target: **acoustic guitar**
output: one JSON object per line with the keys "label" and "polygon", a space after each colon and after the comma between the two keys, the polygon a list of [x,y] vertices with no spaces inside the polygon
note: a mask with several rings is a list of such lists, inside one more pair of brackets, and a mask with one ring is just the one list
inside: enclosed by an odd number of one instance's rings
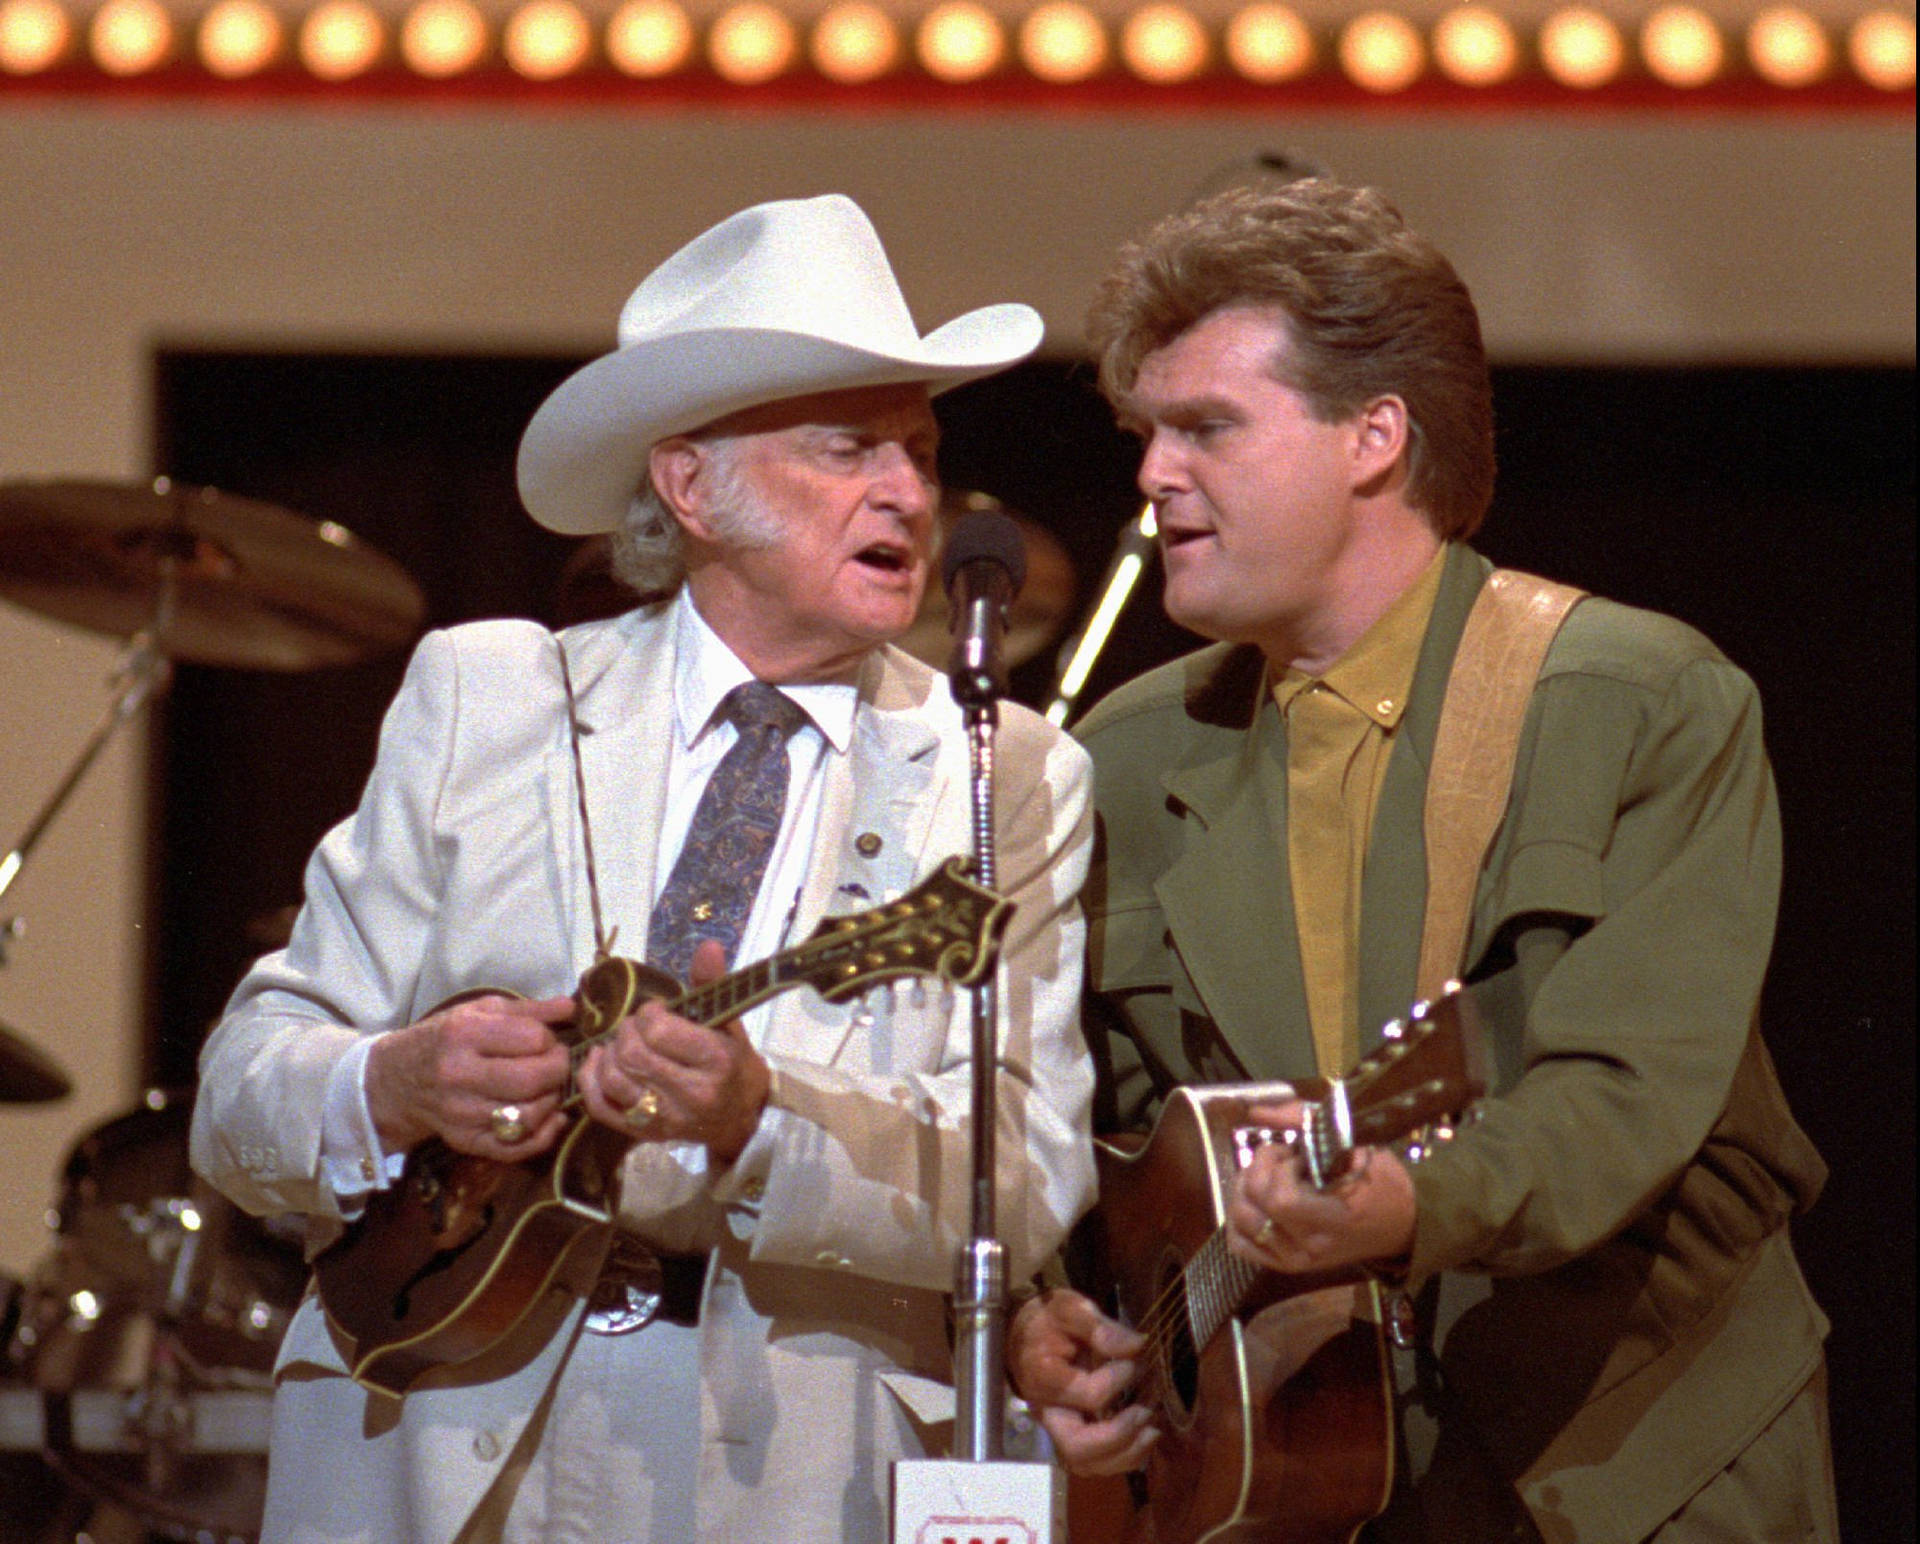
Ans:
{"label": "acoustic guitar", "polygon": [[[1101,1195],[1099,1211],[1117,1316],[1147,1335],[1141,1377],[1127,1398],[1153,1408],[1161,1432],[1143,1475],[1129,1477],[1157,1544],[1343,1544],[1384,1507],[1391,1481],[1392,1392],[1375,1286],[1353,1271],[1322,1277],[1281,1276],[1229,1252],[1224,1222],[1234,1175],[1260,1146],[1282,1141],[1294,1149],[1303,1178],[1322,1189],[1339,1182],[1360,1146],[1390,1142],[1430,1127],[1423,1140],[1437,1140],[1486,1088],[1485,1055],[1469,995],[1457,989],[1385,1027],[1383,1044],[1343,1079],[1180,1088],[1171,1093],[1146,1143],[1095,1142]],[[1302,1131],[1278,1133],[1248,1124],[1250,1106],[1290,1099],[1308,1100]],[[1078,1482],[1070,1508],[1101,1509],[1106,1531],[1114,1528],[1114,1490]]]}
{"label": "acoustic guitar", "polygon": [[[804,943],[705,986],[684,991],[666,975],[630,960],[603,956],[582,975],[574,1018],[555,1029],[570,1051],[569,1092],[562,1106],[576,1117],[556,1145],[530,1161],[512,1164],[457,1152],[435,1137],[413,1147],[395,1184],[370,1196],[364,1213],[313,1262],[319,1297],[330,1325],[353,1346],[348,1366],[360,1384],[398,1397],[432,1368],[465,1363],[502,1342],[555,1284],[569,1253],[613,1225],[622,1159],[639,1138],[583,1116],[572,1078],[593,1046],[609,1039],[621,1020],[652,998],[694,1022],[718,1026],[788,988],[809,984],[829,1001],[845,1000],[889,979],[923,975],[970,987],[992,970],[1014,905],[968,879],[966,862],[956,856],[901,898],[862,913],[824,919]],[[460,994],[443,1006],[489,994],[482,989]]]}

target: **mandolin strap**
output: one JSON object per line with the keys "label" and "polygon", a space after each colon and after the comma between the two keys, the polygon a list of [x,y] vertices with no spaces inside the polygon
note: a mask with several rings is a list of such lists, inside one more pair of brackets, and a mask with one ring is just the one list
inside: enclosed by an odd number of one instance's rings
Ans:
{"label": "mandolin strap", "polygon": [[566,648],[556,633],[554,638],[566,704],[568,726],[586,873],[594,930],[596,963],[610,958],[614,937],[604,926],[592,837],[581,747],[581,729]]}

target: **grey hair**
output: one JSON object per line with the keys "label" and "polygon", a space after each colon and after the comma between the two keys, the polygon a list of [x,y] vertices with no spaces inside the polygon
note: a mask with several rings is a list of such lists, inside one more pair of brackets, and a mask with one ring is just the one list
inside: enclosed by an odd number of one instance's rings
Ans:
{"label": "grey hair", "polygon": [[686,576],[686,534],[667,506],[650,479],[632,498],[624,521],[612,534],[610,558],[613,576],[636,592],[643,602],[666,599],[678,591]]}
{"label": "grey hair", "polygon": [[[643,603],[670,598],[684,583],[687,569],[687,541],[684,529],[649,478],[630,502],[627,517],[612,536],[611,561],[614,576],[637,592]],[[708,449],[714,492],[709,518],[719,537],[741,548],[768,548],[778,543],[783,529],[779,516],[763,504],[746,480],[737,451],[739,436],[707,432],[689,435]]]}

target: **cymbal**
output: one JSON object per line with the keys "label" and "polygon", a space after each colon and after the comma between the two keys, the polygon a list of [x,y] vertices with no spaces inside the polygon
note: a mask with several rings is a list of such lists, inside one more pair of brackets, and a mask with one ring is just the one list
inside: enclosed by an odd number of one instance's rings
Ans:
{"label": "cymbal", "polygon": [[0,483],[0,596],[60,621],[125,639],[149,629],[159,654],[213,666],[289,671],[348,663],[411,641],[425,614],[424,596],[402,566],[332,522],[316,522],[272,504],[158,478],[150,484],[70,481]]}
{"label": "cymbal", "polygon": [[63,1098],[71,1092],[71,1082],[65,1073],[54,1061],[0,1023],[0,1103],[41,1103]]}
{"label": "cymbal", "polygon": [[[949,491],[943,496],[940,512],[940,547],[955,520],[972,509],[1006,514],[1021,530],[1027,562],[1026,578],[1009,611],[1003,652],[1008,666],[1017,666],[1034,657],[1059,635],[1075,601],[1076,578],[1071,561],[1060,542],[1041,526],[984,493]],[[945,670],[952,652],[948,598],[939,581],[938,554],[914,625],[896,644],[935,669]]]}

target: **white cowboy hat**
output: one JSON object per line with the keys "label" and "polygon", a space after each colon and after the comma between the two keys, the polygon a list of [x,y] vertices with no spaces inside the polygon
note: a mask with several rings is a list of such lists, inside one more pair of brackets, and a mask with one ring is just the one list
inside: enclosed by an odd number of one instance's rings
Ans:
{"label": "white cowboy hat", "polygon": [[1036,311],[1022,304],[991,305],[963,315],[920,337],[873,226],[859,206],[840,194],[756,205],[716,225],[661,264],[635,290],[619,316],[618,348],[569,376],[536,411],[519,445],[518,484],[525,506],[540,523],[561,533],[585,535],[615,529],[646,480],[650,448],[660,440],[763,403],[820,392],[882,384],[924,382],[935,392],[1004,368],[1034,352],[1044,328]]}

